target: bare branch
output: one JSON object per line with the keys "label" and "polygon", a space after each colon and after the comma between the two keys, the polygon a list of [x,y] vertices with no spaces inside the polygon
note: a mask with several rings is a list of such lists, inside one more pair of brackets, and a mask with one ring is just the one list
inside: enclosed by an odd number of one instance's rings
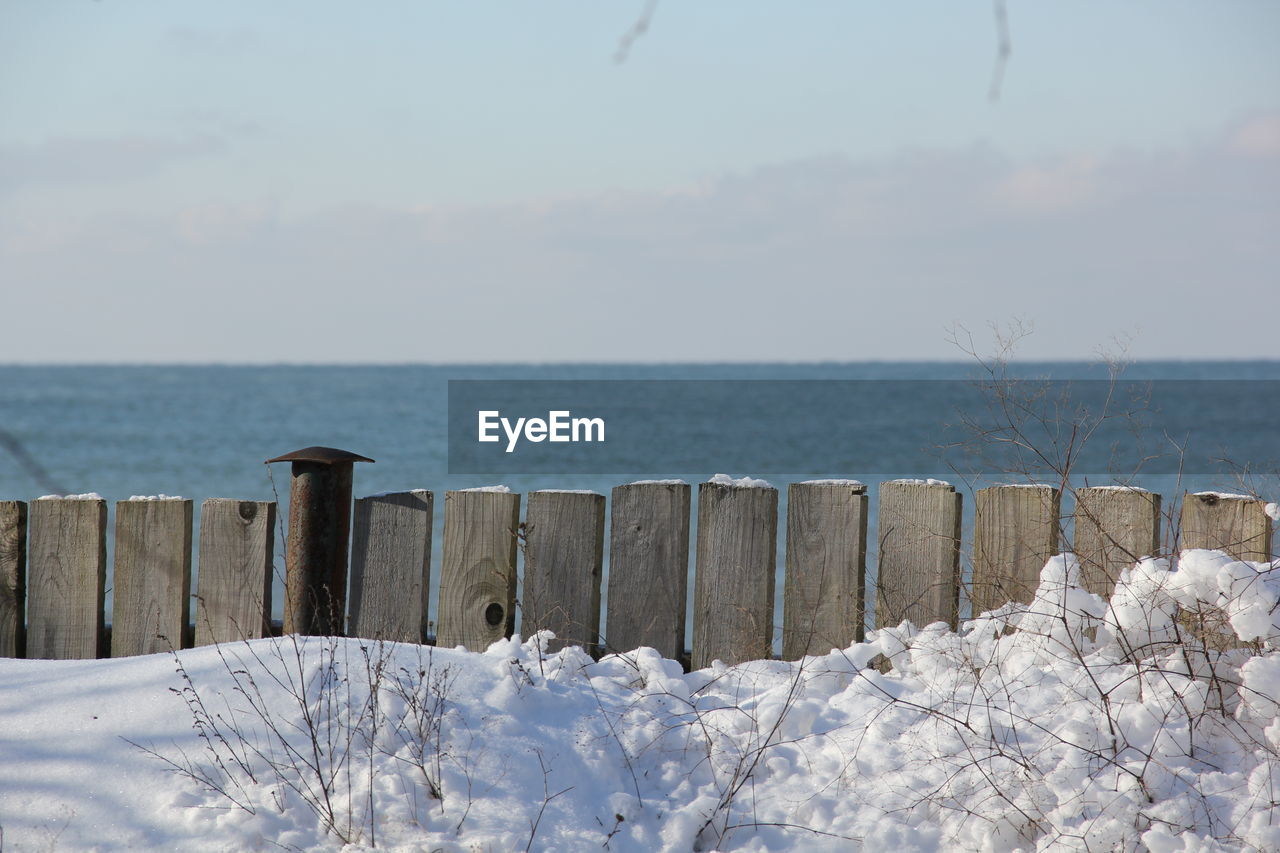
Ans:
{"label": "bare branch", "polygon": [[646,0],[645,5],[640,15],[630,28],[624,33],[620,39],[618,47],[614,55],[615,64],[622,64],[626,61],[635,42],[648,32],[658,5],[658,0]]}
{"label": "bare branch", "polygon": [[997,52],[991,79],[988,96],[990,101],[998,101],[1001,94],[1005,71],[1012,52],[1012,48],[1006,4],[1005,0],[993,0],[997,40]]}

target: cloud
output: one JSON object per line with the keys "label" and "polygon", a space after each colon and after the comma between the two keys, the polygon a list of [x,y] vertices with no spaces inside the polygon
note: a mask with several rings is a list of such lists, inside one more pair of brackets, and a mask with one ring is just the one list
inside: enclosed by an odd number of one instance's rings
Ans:
{"label": "cloud", "polygon": [[1275,113],[1256,116],[1244,122],[1229,136],[1229,148],[1236,153],[1258,157],[1280,157],[1280,115]]}
{"label": "cloud", "polygon": [[172,220],[172,229],[175,238],[191,246],[232,245],[238,240],[255,235],[275,220],[274,205],[263,203],[228,204],[224,203],[203,203],[183,208]]}
{"label": "cloud", "polygon": [[[15,316],[34,318],[0,341],[0,359],[215,361],[826,360],[963,358],[947,340],[948,328],[1025,317],[1037,330],[1019,352],[1026,358],[1086,358],[1113,337],[1143,330],[1130,351],[1144,358],[1280,357],[1270,312],[1256,309],[1272,304],[1280,252],[1271,236],[1280,217],[1280,159],[1238,154],[1232,134],[1216,146],[1153,152],[1082,153],[1031,164],[1015,162],[988,144],[862,160],[835,155],[777,164],[661,192],[620,192],[509,205],[400,209],[354,204],[289,219],[268,203],[204,203],[171,214],[29,221],[11,209],[0,222],[0,264],[28,286],[9,302]],[[49,350],[41,321],[75,346]]]}
{"label": "cloud", "polygon": [[0,143],[0,194],[35,185],[117,182],[139,179],[158,173],[173,162],[193,158],[222,155],[227,149],[226,142],[218,135],[197,135],[179,139],[136,136],[108,138],[65,137],[49,139],[37,144]]}
{"label": "cloud", "polygon": [[1098,173],[1100,162],[1094,155],[1059,160],[1041,165],[1019,167],[999,182],[995,190],[996,196],[1014,208],[1031,212],[1062,210],[1088,203],[1099,191]]}

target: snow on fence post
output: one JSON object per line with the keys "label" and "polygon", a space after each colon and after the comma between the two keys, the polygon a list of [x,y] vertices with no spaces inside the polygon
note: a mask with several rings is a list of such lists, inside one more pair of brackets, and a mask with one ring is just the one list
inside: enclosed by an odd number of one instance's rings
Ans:
{"label": "snow on fence post", "polygon": [[893,627],[906,618],[919,627],[942,620],[955,628],[958,618],[962,498],[953,485],[938,481],[898,480],[880,484],[879,492],[876,626]]}
{"label": "snow on fence post", "polygon": [[483,651],[493,642],[511,635],[514,628],[517,544],[521,495],[504,491],[463,490],[445,492],[444,540],[438,610],[437,645],[448,648],[460,645],[474,651]]}
{"label": "snow on fence post", "polygon": [[865,485],[856,481],[829,481],[796,482],[788,486],[782,658],[793,661],[809,654],[826,654],[832,649],[842,649],[863,638],[864,591],[868,500]]}
{"label": "snow on fence post", "polygon": [[348,636],[419,644],[425,640],[428,626],[430,562],[432,544],[433,496],[430,491],[416,490],[358,498],[354,505],[350,583],[350,614]]}
{"label": "snow on fence post", "polygon": [[102,651],[106,557],[106,501],[95,497],[43,498],[31,503],[29,519],[29,572],[27,657],[35,659],[93,659]]}
{"label": "snow on fence post", "polygon": [[25,652],[26,567],[28,507],[24,501],[0,501],[0,657],[14,658],[22,657]]}
{"label": "snow on fence post", "polygon": [[1248,496],[1223,494],[1214,492],[1201,492],[1184,495],[1180,525],[1182,549],[1219,549],[1240,560],[1267,561],[1271,559],[1271,520],[1265,510],[1265,502]]}
{"label": "snow on fence post", "polygon": [[264,637],[270,633],[271,594],[276,503],[215,498],[204,501],[201,510],[195,639],[196,646]]}
{"label": "snow on fence post", "polygon": [[1093,487],[1076,490],[1075,497],[1073,550],[1080,562],[1082,587],[1106,599],[1110,597],[1121,572],[1145,556],[1155,556],[1159,550],[1161,498],[1159,494],[1132,487]]}
{"label": "snow on fence post", "polygon": [[1012,601],[1030,603],[1039,584],[1039,575],[1047,560],[1058,552],[1060,490],[1046,485],[1008,485],[977,490],[975,497],[975,523],[973,547],[973,580],[970,594],[974,616]]}
{"label": "snow on fence post", "polygon": [[189,613],[193,501],[179,498],[135,499],[116,502],[112,624],[110,651],[112,657],[150,654],[182,648]]}
{"label": "snow on fence post", "polygon": [[644,645],[655,649],[665,657],[676,661],[683,656],[686,619],[691,490],[687,483],[653,481],[617,486],[612,491],[610,535],[610,569],[605,647],[612,652],[628,652]]}
{"label": "snow on fence post", "polygon": [[525,526],[525,565],[521,607],[521,631],[526,637],[538,630],[548,629],[555,633],[556,639],[548,648],[554,651],[573,644],[581,646],[589,653],[595,654],[599,633],[605,503],[601,494],[558,491],[533,491],[528,498]]}
{"label": "snow on fence post", "polygon": [[772,647],[778,491],[762,481],[717,479],[700,484],[696,557],[692,669],[703,669],[717,659],[729,664],[769,658]]}

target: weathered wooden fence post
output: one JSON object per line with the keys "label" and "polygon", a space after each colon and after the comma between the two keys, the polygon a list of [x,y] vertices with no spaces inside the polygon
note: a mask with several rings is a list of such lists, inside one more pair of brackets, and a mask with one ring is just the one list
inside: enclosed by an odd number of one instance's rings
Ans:
{"label": "weathered wooden fence post", "polygon": [[271,590],[276,506],[274,502],[241,501],[232,499],[208,499],[201,505],[195,646],[266,637],[270,632]]}
{"label": "weathered wooden fence post", "polygon": [[29,579],[27,657],[32,658],[57,659],[93,659],[103,652],[104,600],[106,565],[106,502],[100,498],[71,498],[40,498],[30,505]]}
{"label": "weathered wooden fence post", "polygon": [[652,481],[618,486],[612,490],[608,611],[606,628],[607,648],[614,652],[627,652],[642,646],[652,647],[669,659],[678,660],[683,656],[686,622],[691,491],[688,483]]}
{"label": "weathered wooden fence post", "polygon": [[602,574],[605,497],[598,493],[552,491],[533,491],[529,494],[525,525],[525,565],[521,604],[521,631],[526,637],[538,630],[549,629],[557,636],[548,649],[557,650],[569,645],[580,645],[589,653],[595,653],[599,635],[600,599]]}
{"label": "weathered wooden fence post", "polygon": [[346,451],[328,447],[313,446],[267,460],[267,464],[284,461],[292,462],[292,474],[286,560],[286,598],[283,621],[285,633],[330,636],[343,634],[345,625],[348,554],[351,511],[353,466],[355,461],[374,462],[368,458]]}
{"label": "weathered wooden fence post", "polygon": [[726,480],[701,483],[699,491],[692,667],[700,670],[718,659],[729,665],[771,657],[776,566],[777,490],[771,487],[730,482]]}
{"label": "weathered wooden fence post", "polygon": [[1040,573],[1048,559],[1058,552],[1060,501],[1060,490],[1046,485],[1008,485],[977,490],[975,497],[975,519],[972,594],[973,616],[1011,602],[1030,603],[1039,584]]}
{"label": "weathered wooden fence post", "polygon": [[111,655],[116,657],[164,652],[182,648],[183,638],[189,617],[193,504],[192,500],[171,499],[137,499],[116,502]]}
{"label": "weathered wooden fence post", "polygon": [[893,627],[908,619],[918,627],[942,620],[955,628],[958,618],[962,498],[953,485],[938,481],[898,480],[880,484],[879,492],[876,626]]}
{"label": "weathered wooden fence post", "polygon": [[1104,598],[1109,598],[1122,571],[1133,565],[1142,557],[1156,555],[1159,549],[1161,496],[1143,489],[1127,487],[1092,487],[1076,490],[1075,495],[1073,550],[1080,562],[1082,587]]}
{"label": "weathered wooden fence post", "polygon": [[1181,518],[1181,533],[1180,548],[1185,549],[1219,549],[1240,560],[1267,561],[1271,558],[1272,523],[1265,510],[1265,502],[1245,496],[1220,494],[1212,491],[1184,495]]}
{"label": "weathered wooden fence post", "polygon": [[349,636],[420,644],[425,640],[428,626],[430,565],[432,542],[433,496],[430,491],[417,490],[362,498],[355,501],[351,562]]}
{"label": "weathered wooden fence post", "polygon": [[868,499],[865,485],[853,480],[825,480],[789,484],[788,494],[782,658],[791,660],[844,648],[863,638],[865,567]]}
{"label": "weathered wooden fence post", "polygon": [[437,645],[446,648],[461,645],[474,651],[484,651],[491,643],[510,635],[514,628],[517,544],[519,526],[520,494],[480,490],[463,490],[446,492],[444,536],[438,615]]}
{"label": "weathered wooden fence post", "polygon": [[28,505],[21,501],[0,501],[0,657],[17,658],[25,655],[26,583]]}

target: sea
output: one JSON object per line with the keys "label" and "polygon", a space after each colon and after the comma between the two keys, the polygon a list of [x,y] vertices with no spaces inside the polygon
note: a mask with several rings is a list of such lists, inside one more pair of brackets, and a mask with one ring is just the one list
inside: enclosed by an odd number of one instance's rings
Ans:
{"label": "sea", "polygon": [[[1076,485],[1134,483],[1173,496],[1207,489],[1280,498],[1280,361],[1137,362],[1124,365],[1079,362],[997,364],[978,362],[889,362],[798,364],[218,365],[0,366],[0,501],[94,492],[107,499],[112,526],[114,502],[138,495],[183,496],[199,503],[210,497],[281,501],[277,567],[283,566],[283,520],[288,511],[289,465],[264,465],[266,459],[312,445],[341,448],[375,459],[355,466],[355,496],[412,489],[437,492],[432,583],[438,582],[444,490],[502,484],[521,494],[537,489],[589,489],[607,495],[614,486],[640,479],[682,479],[694,485],[720,473],[766,479],[779,489],[784,514],[786,484],[804,479],[835,478],[866,481],[873,497],[868,573],[874,577],[874,487],[881,480],[909,477],[946,479],[965,493],[966,515],[972,512],[972,489],[1000,482],[1060,482],[1065,471]],[[570,457],[558,468],[551,444],[525,447],[542,452],[536,465],[497,442],[482,459],[465,456],[476,445],[475,414],[458,403],[490,389],[536,406],[545,388],[548,406],[629,403],[588,458]],[[778,558],[779,607],[785,535],[780,523]],[[277,580],[274,609],[278,619],[283,596]]]}

